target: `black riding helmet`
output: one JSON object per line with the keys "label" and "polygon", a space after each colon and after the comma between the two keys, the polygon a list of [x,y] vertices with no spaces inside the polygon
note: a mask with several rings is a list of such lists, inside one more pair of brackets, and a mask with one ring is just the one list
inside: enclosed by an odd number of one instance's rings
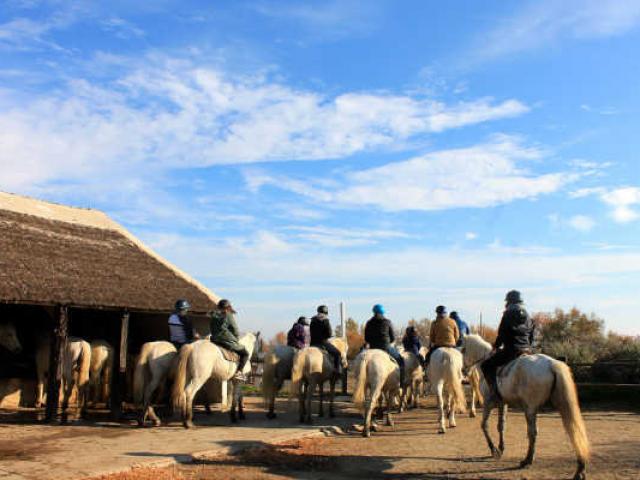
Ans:
{"label": "black riding helmet", "polygon": [[508,304],[516,304],[523,303],[520,292],[516,290],[511,290],[506,294],[505,301]]}
{"label": "black riding helmet", "polygon": [[231,312],[236,313],[232,306],[231,305],[230,301],[226,299],[221,299],[218,303],[217,305],[218,309],[223,310],[230,310]]}
{"label": "black riding helmet", "polygon": [[436,308],[436,313],[440,315],[441,314],[446,314],[447,312],[447,310],[445,306],[441,305]]}
{"label": "black riding helmet", "polygon": [[329,311],[327,306],[325,305],[321,305],[317,307],[317,313],[324,314],[328,314]]}
{"label": "black riding helmet", "polygon": [[300,316],[297,321],[298,324],[305,325],[305,326],[309,325],[309,323],[307,317],[303,316]]}
{"label": "black riding helmet", "polygon": [[191,306],[187,300],[185,299],[178,299],[175,303],[175,310],[178,311],[183,310],[187,310],[191,308]]}

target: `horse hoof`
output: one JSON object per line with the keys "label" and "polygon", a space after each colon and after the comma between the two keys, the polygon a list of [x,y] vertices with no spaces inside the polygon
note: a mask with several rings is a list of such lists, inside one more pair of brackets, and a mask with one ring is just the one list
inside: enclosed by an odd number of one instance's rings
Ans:
{"label": "horse hoof", "polygon": [[525,459],[520,462],[519,467],[521,469],[525,469],[531,466],[532,465],[532,461],[527,459]]}
{"label": "horse hoof", "polygon": [[492,457],[496,460],[500,459],[502,456],[502,452],[499,450],[495,448],[494,447],[491,451]]}
{"label": "horse hoof", "polygon": [[372,422],[370,429],[370,430],[374,432],[378,432],[380,431],[378,425],[373,423]]}
{"label": "horse hoof", "polygon": [[273,412],[268,412],[266,415],[267,418],[270,419],[274,419],[278,416]]}
{"label": "horse hoof", "polygon": [[185,421],[184,420],[183,425],[185,429],[189,429],[194,427],[194,425],[192,421]]}
{"label": "horse hoof", "polygon": [[477,412],[470,412],[469,415],[470,418],[475,418],[477,416],[476,413]]}
{"label": "horse hoof", "polygon": [[161,422],[160,420],[156,420],[153,422],[154,426],[155,427],[159,427],[161,426]]}
{"label": "horse hoof", "polygon": [[438,434],[445,434],[446,432],[446,430],[441,428],[441,429],[438,430]]}
{"label": "horse hoof", "polygon": [[364,430],[362,435],[363,435],[364,438],[370,438],[371,436],[371,432],[368,430]]}
{"label": "horse hoof", "polygon": [[457,426],[457,424],[453,423],[454,424],[449,424],[449,428],[456,428]]}

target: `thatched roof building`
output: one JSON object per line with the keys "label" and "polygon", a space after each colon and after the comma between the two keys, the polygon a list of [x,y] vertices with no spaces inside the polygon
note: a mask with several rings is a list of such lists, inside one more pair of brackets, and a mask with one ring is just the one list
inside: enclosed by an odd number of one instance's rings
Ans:
{"label": "thatched roof building", "polygon": [[43,305],[65,305],[73,307],[153,312],[170,312],[177,298],[187,298],[192,305],[194,313],[204,313],[212,309],[219,298],[204,286],[152,251],[130,233],[102,212],[95,210],[74,208],[0,192],[0,302]]}

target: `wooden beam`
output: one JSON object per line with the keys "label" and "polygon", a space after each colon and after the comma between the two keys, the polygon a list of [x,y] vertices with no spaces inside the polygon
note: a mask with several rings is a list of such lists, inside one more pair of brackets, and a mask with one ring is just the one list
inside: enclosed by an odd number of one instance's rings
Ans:
{"label": "wooden beam", "polygon": [[112,416],[116,419],[120,419],[122,412],[122,404],[126,391],[126,374],[127,364],[128,342],[129,321],[130,313],[126,310],[122,312],[120,320],[120,332],[119,341],[116,346],[116,358],[118,362],[117,368],[112,379],[111,402],[111,410]]}
{"label": "wooden beam", "polygon": [[51,340],[49,366],[49,372],[47,388],[47,396],[45,421],[50,422],[56,419],[58,411],[64,353],[66,348],[68,336],[68,307],[63,305],[58,307],[58,314],[56,320],[56,325]]}

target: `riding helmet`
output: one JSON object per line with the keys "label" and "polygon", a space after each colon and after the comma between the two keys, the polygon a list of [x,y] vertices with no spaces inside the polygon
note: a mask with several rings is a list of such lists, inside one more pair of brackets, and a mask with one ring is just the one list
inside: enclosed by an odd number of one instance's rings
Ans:
{"label": "riding helmet", "polygon": [[448,313],[447,312],[446,307],[441,305],[436,308],[436,313],[440,315]]}
{"label": "riding helmet", "polygon": [[321,305],[317,307],[317,312],[321,314],[328,314],[329,311],[327,306],[325,305]]}
{"label": "riding helmet", "polygon": [[384,315],[385,314],[385,310],[382,304],[377,304],[373,306],[373,313],[376,314]]}
{"label": "riding helmet", "polygon": [[309,323],[307,317],[303,316],[300,316],[297,321],[298,324],[305,325],[305,326],[309,325]]}
{"label": "riding helmet", "polygon": [[523,303],[520,292],[516,290],[511,290],[506,294],[505,301],[506,303],[511,304]]}
{"label": "riding helmet", "polygon": [[191,308],[191,306],[187,300],[185,299],[178,299],[175,303],[175,310],[178,311],[183,310],[187,310]]}

